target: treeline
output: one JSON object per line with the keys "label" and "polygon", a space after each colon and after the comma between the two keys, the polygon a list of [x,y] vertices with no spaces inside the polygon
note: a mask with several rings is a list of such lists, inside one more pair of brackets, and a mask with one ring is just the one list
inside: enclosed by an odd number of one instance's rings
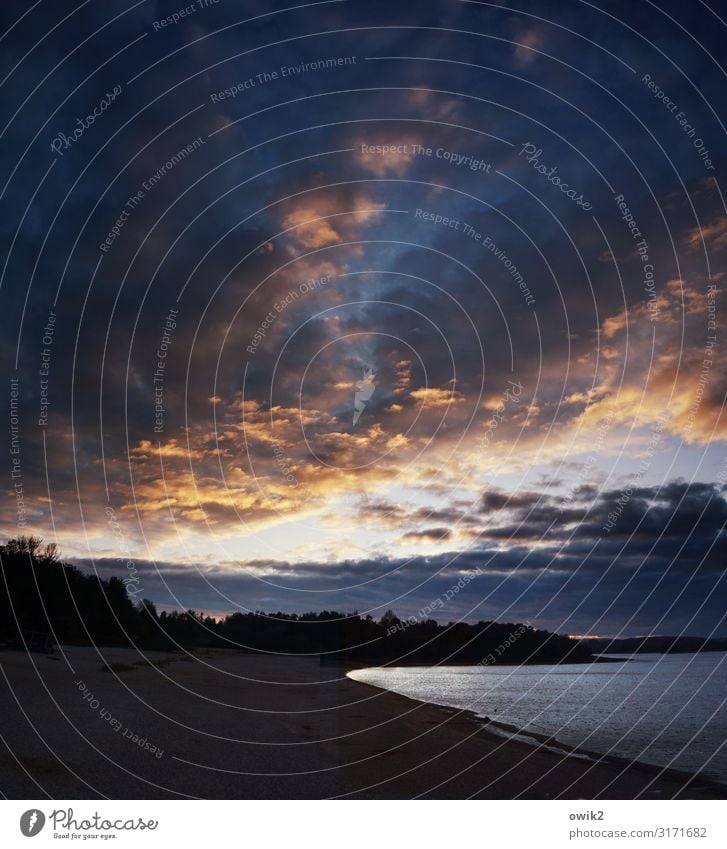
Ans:
{"label": "treeline", "polygon": [[0,588],[0,642],[39,649],[50,643],[115,645],[167,650],[215,648],[320,656],[323,662],[479,663],[484,664],[590,660],[592,650],[581,642],[524,625],[488,622],[440,624],[433,620],[401,620],[390,611],[380,618],[329,611],[301,614],[234,613],[219,621],[192,610],[181,612],[159,612],[151,601],[132,602],[120,578],[101,579],[62,562],[55,546],[44,546],[39,539],[23,537],[0,546],[3,579]]}
{"label": "treeline", "polygon": [[649,636],[647,637],[612,638],[588,638],[587,643],[593,652],[618,654],[651,653],[667,654],[676,653],[693,653],[715,651],[727,651],[727,638],[712,638],[685,636]]}
{"label": "treeline", "polygon": [[77,644],[96,643],[110,645],[122,645],[128,642],[127,633],[136,633],[141,613],[128,596],[125,585],[117,578],[101,580],[61,561],[55,544],[43,545],[41,540],[33,537],[20,537],[0,546],[0,556],[2,563],[2,580],[0,584],[0,641],[15,643],[25,634],[31,642],[37,642],[43,634],[56,641]]}
{"label": "treeline", "polygon": [[322,662],[336,663],[345,661],[428,665],[441,662],[492,665],[503,663],[578,661],[591,659],[590,650],[578,641],[521,624],[488,622],[440,624],[432,619],[421,621],[401,620],[390,610],[378,621],[372,617],[324,611],[297,616],[278,613],[271,617],[262,617],[258,614],[234,614],[222,622],[221,634],[242,644],[257,645],[268,650],[282,651],[294,641],[298,651],[321,654]]}

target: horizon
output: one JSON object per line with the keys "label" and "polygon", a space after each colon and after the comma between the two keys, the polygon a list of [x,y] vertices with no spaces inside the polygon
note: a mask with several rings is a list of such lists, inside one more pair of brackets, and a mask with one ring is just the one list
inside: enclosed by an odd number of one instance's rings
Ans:
{"label": "horizon", "polygon": [[[199,617],[209,618],[219,624],[235,614],[259,616],[274,621],[278,616],[291,617],[319,616],[324,612],[335,614],[336,619],[366,618],[370,616],[376,621],[380,622],[391,613],[400,622],[419,624],[427,620],[435,622],[439,627],[450,627],[461,622],[470,625],[488,622],[499,624],[521,624],[516,621],[499,618],[488,620],[471,618],[442,620],[432,616],[420,617],[404,614],[400,616],[396,610],[388,608],[378,618],[372,615],[371,611],[323,609],[319,610],[305,609],[284,611],[269,609],[213,611],[190,608],[186,610],[176,605],[159,604],[153,599],[145,596],[136,588],[134,579],[125,578],[122,574],[108,575],[103,578],[116,577],[124,583],[129,597],[134,604],[139,605],[143,602],[151,602],[158,613],[175,613],[193,612]],[[577,640],[609,640],[688,639],[721,640],[727,638],[719,635],[658,633],[642,634],[619,633],[615,634],[581,634],[566,632],[552,632]],[[62,563],[79,568],[81,572],[102,576],[96,571],[82,568],[63,557],[63,553],[59,550],[58,555]],[[536,630],[548,631],[549,629],[532,622],[526,622],[528,626]]]}

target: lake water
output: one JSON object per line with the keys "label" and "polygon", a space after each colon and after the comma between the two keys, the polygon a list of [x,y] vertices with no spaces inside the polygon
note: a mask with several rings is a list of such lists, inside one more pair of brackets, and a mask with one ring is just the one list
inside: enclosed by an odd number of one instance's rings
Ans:
{"label": "lake water", "polygon": [[399,667],[363,669],[349,673],[349,677],[423,701],[473,711],[478,715],[532,733],[551,735],[563,743],[601,754],[611,754],[692,772],[699,772],[727,784],[727,653],[713,653],[661,655],[641,654],[623,662],[548,666],[434,667]]}

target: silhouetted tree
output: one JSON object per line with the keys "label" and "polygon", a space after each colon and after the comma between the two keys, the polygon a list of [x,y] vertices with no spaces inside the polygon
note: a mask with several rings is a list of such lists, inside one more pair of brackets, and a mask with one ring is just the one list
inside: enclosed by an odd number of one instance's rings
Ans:
{"label": "silhouetted tree", "polygon": [[234,613],[219,621],[194,610],[158,612],[155,604],[147,598],[136,604],[130,599],[124,582],[115,576],[106,580],[63,563],[56,546],[31,536],[9,540],[0,550],[2,577],[0,584],[0,640],[23,641],[22,634],[33,631],[51,634],[56,641],[75,644],[136,645],[145,648],[233,647],[242,650],[297,654],[319,654],[328,659],[431,664],[444,662],[473,663],[583,660],[590,658],[590,649],[584,642],[513,623],[481,622],[474,624],[455,622],[440,626],[433,618],[424,621],[402,620],[389,609],[377,623],[371,615],[333,611],[307,612],[303,614]]}

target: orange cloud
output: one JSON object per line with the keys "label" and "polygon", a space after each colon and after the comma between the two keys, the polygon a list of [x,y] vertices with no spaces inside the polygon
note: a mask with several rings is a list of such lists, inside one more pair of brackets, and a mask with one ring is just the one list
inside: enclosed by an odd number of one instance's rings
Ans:
{"label": "orange cloud", "polygon": [[[706,288],[702,290],[679,279],[669,281],[657,298],[657,321],[652,321],[646,303],[604,320],[601,333],[613,341],[611,358],[623,360],[628,350],[626,373],[620,368],[609,368],[593,395],[599,399],[587,407],[577,424],[587,429],[608,415],[615,424],[645,427],[655,424],[667,416],[664,429],[690,442],[704,442],[727,437],[727,418],[723,415],[722,407],[727,389],[727,372],[724,355],[716,345],[709,345],[709,337],[716,332],[709,329],[709,296]],[[720,292],[713,291],[714,299]]]}
{"label": "orange cloud", "polygon": [[711,248],[723,248],[727,247],[727,217],[721,216],[711,224],[695,228],[689,231],[686,237],[686,245],[689,250],[697,250],[702,248],[702,243]]}
{"label": "orange cloud", "polygon": [[291,209],[286,212],[283,219],[283,226],[291,231],[291,235],[299,246],[308,249],[315,249],[339,243],[355,236],[358,229],[376,218],[385,207],[384,203],[378,203],[366,195],[357,195],[351,200],[345,201],[336,195],[329,194],[312,198],[296,199]]}
{"label": "orange cloud", "polygon": [[517,43],[515,47],[515,58],[517,63],[522,66],[530,63],[538,57],[537,48],[542,44],[542,37],[540,33],[532,28],[521,33],[517,37]]}
{"label": "orange cloud", "polygon": [[354,143],[356,148],[356,159],[361,166],[378,177],[383,177],[390,174],[401,176],[406,172],[415,158],[412,146],[418,143],[419,139],[412,136],[399,136],[395,137],[376,135],[361,139],[357,139]]}
{"label": "orange cloud", "polygon": [[431,387],[414,390],[409,393],[410,397],[416,401],[422,402],[424,406],[435,407],[446,407],[452,404],[457,404],[464,401],[464,397],[454,390],[445,390]]}

